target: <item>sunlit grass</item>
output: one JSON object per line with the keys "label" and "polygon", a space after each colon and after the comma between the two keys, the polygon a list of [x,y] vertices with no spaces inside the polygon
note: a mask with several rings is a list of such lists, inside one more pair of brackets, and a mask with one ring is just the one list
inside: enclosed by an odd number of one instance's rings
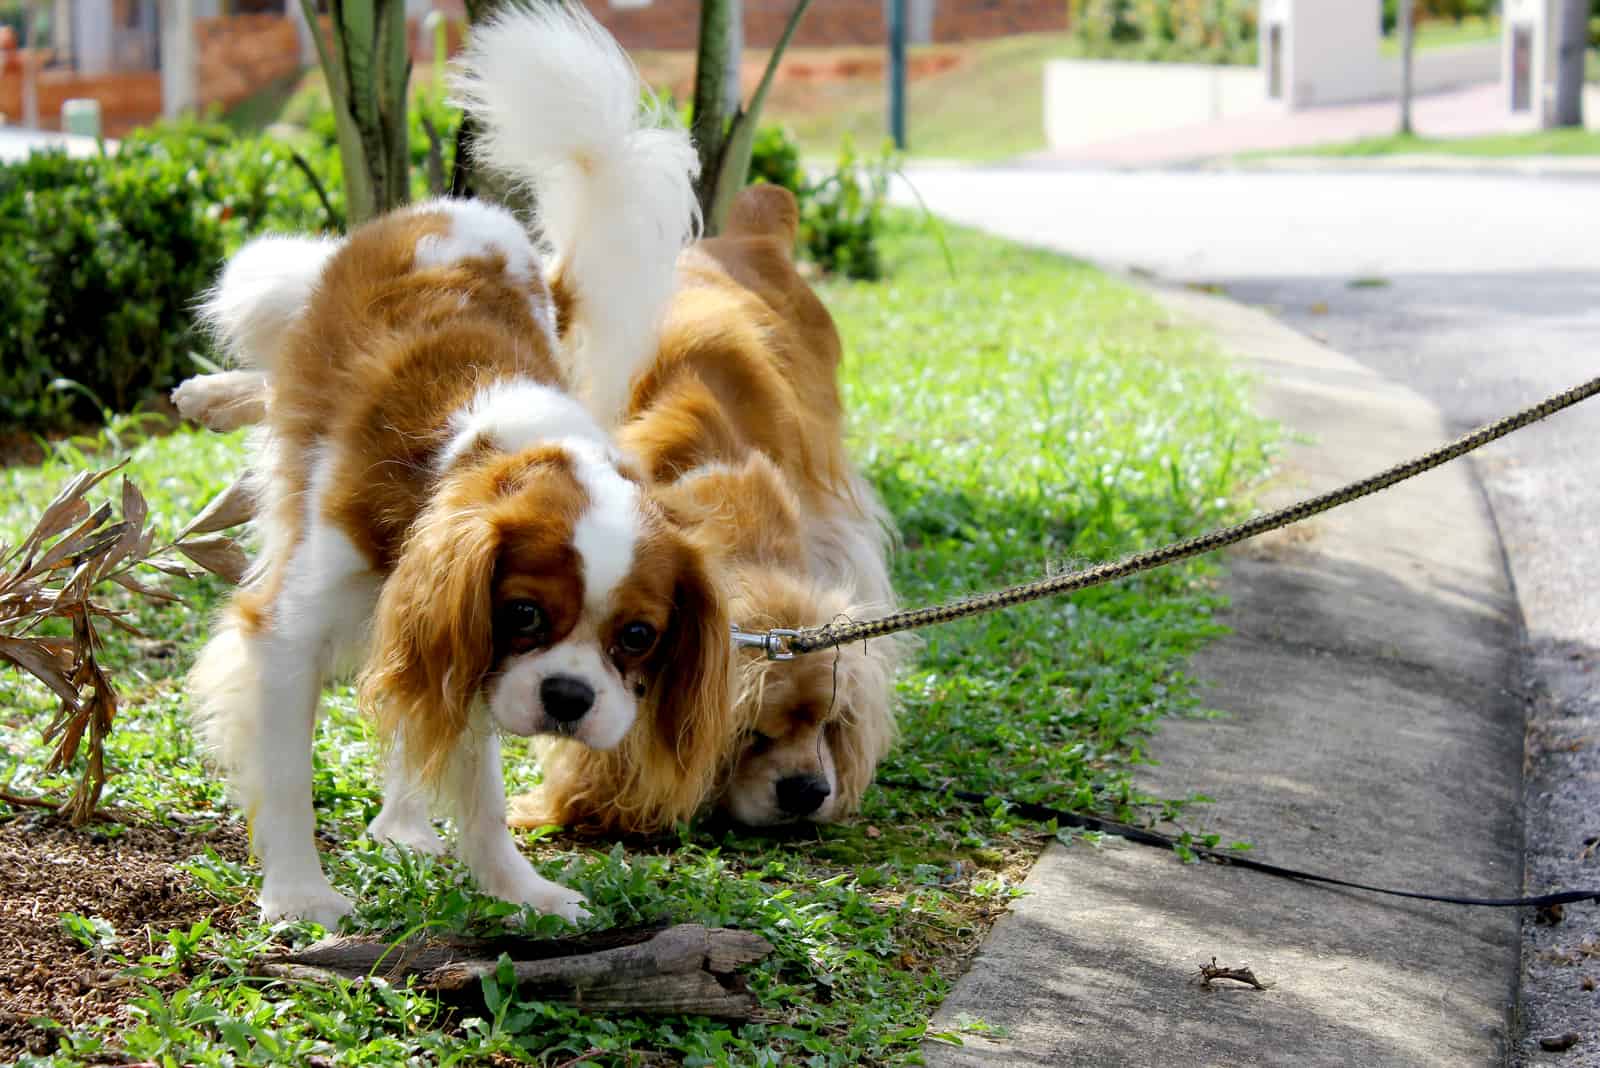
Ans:
{"label": "sunlit grass", "polygon": [[[54,1065],[125,1058],[197,1065],[306,1063],[314,1055],[336,1064],[477,1063],[492,1053],[556,1063],[598,1048],[600,1063],[624,1063],[628,1051],[691,1064],[875,1064],[913,1061],[932,1012],[1050,832],[1012,821],[1001,806],[975,810],[927,795],[873,789],[860,820],[793,841],[697,828],[644,847],[530,836],[524,842],[545,871],[588,894],[600,925],[663,918],[757,929],[778,948],[750,977],[761,1012],[743,1026],[693,1018],[596,1017],[533,1001],[498,1019],[443,1020],[430,998],[381,984],[291,987],[246,981],[242,963],[267,940],[306,936],[254,928],[194,933],[195,952],[210,962],[175,993],[148,988],[126,1017],[64,1040]],[[1248,412],[1248,386],[1199,335],[1175,326],[1152,300],[1090,267],[957,229],[947,235],[958,273],[953,279],[931,233],[896,213],[884,243],[888,281],[821,285],[847,341],[846,385],[855,449],[898,520],[906,542],[894,569],[905,602],[921,604],[1154,545],[1242,513],[1240,493],[1266,466],[1271,430]],[[900,690],[904,738],[886,773],[1145,818],[1127,775],[1161,718],[1195,707],[1184,658],[1217,631],[1216,565],[1202,561],[1009,613],[930,630]],[[109,804],[153,820],[235,819],[193,746],[179,684],[224,590],[213,581],[162,580],[188,604],[139,612],[146,639],[109,639],[127,709],[112,735]],[[323,824],[339,841],[328,856],[335,884],[358,900],[361,929],[399,933],[426,920],[444,931],[493,928],[516,911],[480,896],[455,864],[399,857],[358,838],[378,803],[373,746],[344,686],[327,698],[314,782]],[[168,530],[229,481],[243,457],[240,439],[185,431],[133,445],[128,469]],[[0,672],[0,781],[15,791],[53,793],[70,781],[39,773],[48,694]],[[0,539],[20,531],[82,456],[0,473]],[[225,902],[253,895],[254,870],[212,857],[195,861],[189,877]],[[143,983],[186,974],[170,953],[124,948],[120,964]],[[517,747],[507,768],[515,787],[535,772]],[[522,918],[539,931],[562,925]]]}

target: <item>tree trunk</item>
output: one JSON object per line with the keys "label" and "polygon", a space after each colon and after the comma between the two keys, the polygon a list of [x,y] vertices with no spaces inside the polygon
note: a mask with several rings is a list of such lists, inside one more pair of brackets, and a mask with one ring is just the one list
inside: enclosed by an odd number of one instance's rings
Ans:
{"label": "tree trunk", "polygon": [[1583,126],[1582,103],[1588,35],[1589,0],[1562,0],[1561,15],[1559,26],[1557,71],[1554,101],[1549,123],[1554,126]]}
{"label": "tree trunk", "polygon": [[1400,135],[1407,136],[1414,134],[1412,115],[1414,35],[1414,21],[1413,0],[1399,0],[1398,11],[1398,26],[1401,38]]}
{"label": "tree trunk", "polygon": [[734,0],[702,0],[701,6],[691,133],[698,149],[700,169],[696,190],[703,217],[709,222],[713,215],[712,209],[730,122],[737,108],[738,91],[735,79],[731,96],[728,84]]}
{"label": "tree trunk", "polygon": [[[347,224],[353,227],[402,205],[409,199],[409,155],[407,111],[410,64],[407,46],[404,0],[331,0],[332,48],[319,32],[313,33],[335,117],[345,187]],[[314,31],[320,26],[314,0],[301,0],[307,21]]]}

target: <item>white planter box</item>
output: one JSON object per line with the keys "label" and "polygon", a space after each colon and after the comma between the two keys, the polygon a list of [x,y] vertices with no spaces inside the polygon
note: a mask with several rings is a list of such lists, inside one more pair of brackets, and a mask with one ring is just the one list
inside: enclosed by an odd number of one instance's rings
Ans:
{"label": "white planter box", "polygon": [[1122,137],[1184,127],[1258,111],[1267,104],[1264,79],[1258,67],[1089,60],[1055,60],[1045,64],[1044,107],[1047,141],[1052,149],[1064,149]]}

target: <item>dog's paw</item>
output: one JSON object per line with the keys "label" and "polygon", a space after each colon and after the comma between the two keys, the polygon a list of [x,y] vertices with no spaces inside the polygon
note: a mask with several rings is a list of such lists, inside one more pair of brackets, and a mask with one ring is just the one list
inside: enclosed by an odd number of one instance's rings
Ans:
{"label": "dog's paw", "polygon": [[316,923],[331,931],[339,929],[340,921],[353,911],[353,903],[324,882],[321,886],[264,886],[260,898],[261,921],[268,924],[282,920],[296,920]]}
{"label": "dog's paw", "polygon": [[543,914],[560,916],[569,922],[576,923],[589,918],[585,897],[577,892],[540,876],[520,853],[473,873],[487,893],[505,900],[527,905]]}
{"label": "dog's paw", "polygon": [[398,817],[385,807],[367,828],[367,834],[376,841],[389,843],[406,847],[416,852],[436,856],[443,855],[447,850],[446,844],[425,818],[421,819]]}
{"label": "dog's paw", "polygon": [[559,916],[569,923],[580,924],[590,919],[592,915],[586,906],[587,900],[583,895],[559,884],[552,883],[555,893],[541,902],[524,902],[534,907],[543,914]]}
{"label": "dog's paw", "polygon": [[260,422],[265,417],[266,391],[265,378],[258,372],[230,371],[195,376],[183,381],[173,390],[172,401],[184,417],[217,432],[225,432]]}

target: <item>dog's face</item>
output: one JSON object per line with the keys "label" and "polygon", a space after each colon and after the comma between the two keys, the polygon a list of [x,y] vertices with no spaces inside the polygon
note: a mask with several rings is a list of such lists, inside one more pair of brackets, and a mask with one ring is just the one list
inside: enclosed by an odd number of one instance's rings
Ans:
{"label": "dog's face", "polygon": [[[735,820],[754,827],[803,821],[828,822],[853,814],[894,734],[890,695],[898,647],[889,641],[848,646],[786,661],[768,661],[758,650],[742,649],[737,711],[743,729],[719,803]],[[747,629],[806,626],[851,614],[846,591],[817,587],[775,574],[750,572],[731,603],[731,615]]]}
{"label": "dog's face", "polygon": [[648,696],[659,717],[671,718],[683,702],[727,701],[727,634],[724,614],[697,556],[654,507],[638,482],[620,472],[600,445],[566,440],[508,455],[463,456],[444,477],[434,499],[418,519],[380,598],[374,671],[368,680],[381,708],[402,707],[407,748],[431,749],[460,727],[472,702],[484,700],[498,729],[517,735],[560,734],[601,750],[618,746],[634,725],[641,702]]}
{"label": "dog's face", "polygon": [[838,765],[833,754],[840,728],[849,719],[849,711],[839,706],[832,675],[830,654],[778,663],[749,661],[744,668],[751,682],[741,700],[750,703],[750,726],[732,770],[723,802],[728,812],[740,822],[750,826],[767,826],[803,820],[828,822],[839,805]]}

